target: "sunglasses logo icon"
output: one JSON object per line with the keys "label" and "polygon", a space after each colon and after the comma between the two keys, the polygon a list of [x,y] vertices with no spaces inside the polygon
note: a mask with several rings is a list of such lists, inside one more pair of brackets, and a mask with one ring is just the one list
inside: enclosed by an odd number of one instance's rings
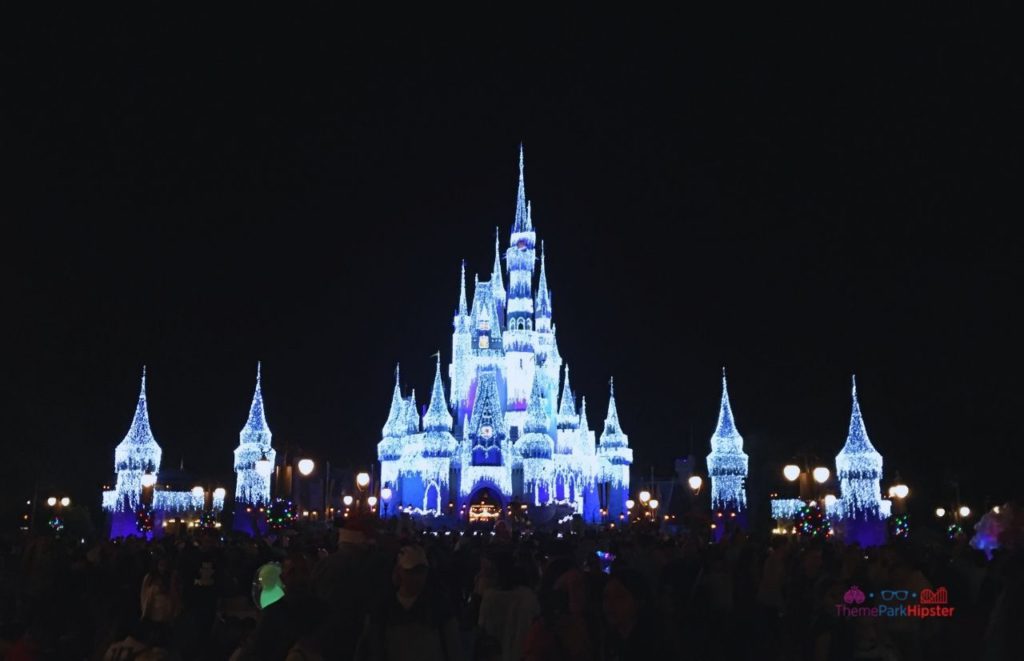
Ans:
{"label": "sunglasses logo icon", "polygon": [[894,600],[903,601],[907,599],[909,595],[909,590],[882,590],[880,593],[882,599],[888,601]]}

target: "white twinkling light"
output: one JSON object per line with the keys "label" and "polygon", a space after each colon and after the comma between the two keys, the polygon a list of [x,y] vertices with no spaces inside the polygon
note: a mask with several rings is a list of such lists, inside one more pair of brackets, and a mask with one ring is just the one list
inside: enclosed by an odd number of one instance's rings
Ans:
{"label": "white twinkling light", "polygon": [[146,372],[143,366],[140,390],[135,414],[127,434],[115,449],[116,497],[113,510],[119,511],[134,512],[140,504],[143,476],[147,473],[157,474],[159,472],[162,450],[156,441],[150,428],[146,391]]}
{"label": "white twinkling light", "polygon": [[880,517],[885,518],[887,509],[881,496],[880,484],[883,462],[882,458],[870,442],[861,413],[857,392],[855,376],[852,385],[852,409],[848,435],[846,443],[836,458],[836,470],[840,485],[840,496],[837,502],[837,510],[841,518],[865,518]]}
{"label": "white twinkling light", "polygon": [[743,510],[746,505],[745,481],[748,470],[748,457],[743,451],[743,439],[735,425],[729,397],[725,372],[723,367],[722,380],[722,392],[719,417],[716,429],[711,439],[711,452],[707,458],[707,463],[711,485],[712,509],[724,509]]}
{"label": "white twinkling light", "polygon": [[274,464],[276,453],[271,445],[272,434],[265,417],[261,386],[261,366],[258,364],[256,385],[248,419],[240,433],[240,442],[234,453],[234,469],[236,473],[236,504],[255,505],[270,505],[270,475],[260,470],[260,462],[264,460],[269,461],[271,468]]}

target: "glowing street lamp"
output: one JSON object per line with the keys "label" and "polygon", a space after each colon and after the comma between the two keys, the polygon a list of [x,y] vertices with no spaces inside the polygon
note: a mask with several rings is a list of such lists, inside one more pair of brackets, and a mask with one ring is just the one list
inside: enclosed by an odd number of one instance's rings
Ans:
{"label": "glowing street lamp", "polygon": [[268,458],[265,451],[263,451],[260,458],[255,463],[255,469],[257,474],[264,478],[268,478],[272,472],[272,463]]}
{"label": "glowing street lamp", "polygon": [[890,498],[905,499],[909,494],[909,487],[904,484],[898,484],[890,487],[888,491]]}
{"label": "glowing street lamp", "polygon": [[222,487],[217,487],[213,492],[213,496],[215,499],[222,500],[226,495],[226,490]]}
{"label": "glowing street lamp", "polygon": [[393,493],[390,487],[383,487],[380,492],[381,496],[386,505],[391,500]]}
{"label": "glowing street lamp", "polygon": [[703,482],[702,478],[698,475],[691,475],[688,480],[688,484],[690,488],[694,493],[698,493],[702,486]]}
{"label": "glowing street lamp", "polygon": [[366,472],[359,472],[356,477],[356,483],[357,487],[361,490],[365,490],[370,482],[370,475]]}
{"label": "glowing street lamp", "polygon": [[959,509],[959,514],[960,516],[965,518],[969,516],[970,516],[971,512],[970,508],[966,506],[961,506]]}
{"label": "glowing street lamp", "polygon": [[315,462],[311,459],[305,458],[301,459],[297,462],[297,466],[299,473],[303,476],[309,476],[313,471],[315,467]]}
{"label": "glowing street lamp", "polygon": [[783,469],[783,474],[786,480],[791,482],[796,481],[799,477],[801,472],[799,466],[792,464],[786,465]]}
{"label": "glowing street lamp", "polygon": [[941,518],[945,516],[946,512],[945,508],[941,507],[937,507],[935,511],[935,515],[939,518]]}
{"label": "glowing street lamp", "polygon": [[648,507],[653,511],[657,510],[659,506],[659,501],[656,499],[651,499],[648,503]]}
{"label": "glowing street lamp", "polygon": [[824,467],[817,467],[813,469],[812,474],[813,478],[817,483],[822,484],[828,480],[830,476],[830,472],[828,468]]}
{"label": "glowing street lamp", "polygon": [[827,508],[833,507],[837,500],[836,496],[833,494],[827,494],[824,498],[824,502]]}
{"label": "glowing street lamp", "polygon": [[650,501],[651,497],[650,492],[646,490],[642,490],[639,494],[639,499],[642,504],[646,505]]}
{"label": "glowing street lamp", "polygon": [[635,501],[631,499],[627,499],[625,502],[625,505],[628,511],[633,509],[635,505]]}
{"label": "glowing street lamp", "polygon": [[354,498],[350,495],[345,495],[342,500],[343,504],[347,507],[351,506],[353,502]]}
{"label": "glowing street lamp", "polygon": [[57,504],[57,499],[58,498],[50,496],[46,501],[48,506],[53,507]]}
{"label": "glowing street lamp", "polygon": [[376,507],[376,506],[378,502],[378,498],[375,496],[370,495],[367,499],[367,503],[371,508]]}

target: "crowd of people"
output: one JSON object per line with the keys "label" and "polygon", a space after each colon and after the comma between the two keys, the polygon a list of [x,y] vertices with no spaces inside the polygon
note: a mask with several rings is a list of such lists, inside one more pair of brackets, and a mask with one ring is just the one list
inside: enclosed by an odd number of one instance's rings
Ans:
{"label": "crowd of people", "polygon": [[[90,543],[48,535],[8,538],[0,566],[0,657],[11,659],[179,660],[414,660],[547,661],[655,659],[903,660],[976,659],[987,661],[1024,658],[1024,565],[1017,550],[997,550],[990,559],[961,540],[898,541],[866,550],[834,540],[778,535],[761,540],[737,531],[715,544],[695,534],[636,527],[615,530],[577,527],[543,532],[498,525],[463,530],[419,528],[410,519],[383,521],[354,520],[338,530],[310,528],[256,539],[210,531],[149,541],[135,538]],[[946,588],[953,617],[846,617],[838,609],[854,585],[860,595]],[[283,597],[260,608],[261,577],[272,575],[283,585]]]}

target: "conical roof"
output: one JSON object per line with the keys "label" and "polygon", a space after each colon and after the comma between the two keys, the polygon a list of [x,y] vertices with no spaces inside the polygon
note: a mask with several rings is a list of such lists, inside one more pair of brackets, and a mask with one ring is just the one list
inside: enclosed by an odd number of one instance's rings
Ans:
{"label": "conical roof", "polygon": [[405,405],[401,394],[399,376],[399,366],[396,364],[395,373],[395,382],[393,390],[393,395],[388,417],[386,422],[382,429],[382,436],[385,438],[398,438],[404,436],[406,431],[405,422]]}
{"label": "conical roof", "polygon": [[261,363],[258,362],[256,384],[248,418],[240,433],[240,439],[242,443],[252,443],[270,446],[272,434],[266,420],[261,387]]}
{"label": "conical roof", "polygon": [[438,353],[434,380],[428,409],[423,419],[424,430],[430,432],[442,431],[447,432],[452,428],[453,419],[448,409],[444,394],[443,385],[440,373],[440,354]]}

